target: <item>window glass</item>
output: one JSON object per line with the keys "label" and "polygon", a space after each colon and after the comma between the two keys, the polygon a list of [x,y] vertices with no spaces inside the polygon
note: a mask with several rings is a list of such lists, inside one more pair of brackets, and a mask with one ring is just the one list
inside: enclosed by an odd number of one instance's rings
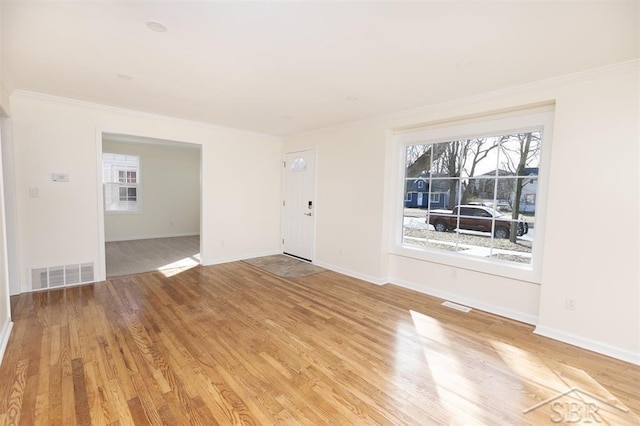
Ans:
{"label": "window glass", "polygon": [[500,133],[486,136],[405,145],[403,216],[402,246],[440,250],[511,264],[530,264],[532,260],[533,237],[535,226],[535,206],[542,145],[542,130]]}
{"label": "window glass", "polygon": [[109,153],[103,153],[103,169],[104,201],[105,211],[112,212],[134,212],[139,210],[139,195],[138,191],[139,177],[139,156]]}

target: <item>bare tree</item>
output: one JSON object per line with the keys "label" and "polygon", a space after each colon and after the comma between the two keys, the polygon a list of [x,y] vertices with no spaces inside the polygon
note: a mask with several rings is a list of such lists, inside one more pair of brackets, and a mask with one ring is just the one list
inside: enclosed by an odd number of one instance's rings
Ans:
{"label": "bare tree", "polygon": [[442,152],[432,164],[432,169],[435,174],[448,177],[449,195],[448,208],[452,209],[457,204],[458,194],[458,188],[459,182],[457,178],[459,178],[464,165],[465,158],[459,154],[466,150],[467,140],[459,140],[438,144]]}
{"label": "bare tree", "polygon": [[468,140],[463,154],[470,165],[470,169],[465,169],[466,174],[469,176],[469,183],[466,187],[462,199],[462,204],[467,203],[473,194],[475,186],[473,177],[475,176],[477,166],[482,161],[487,158],[490,152],[498,147],[500,144],[493,140],[488,140],[488,138],[478,138],[476,139]]}
{"label": "bare tree", "polygon": [[[460,202],[465,203],[472,197],[475,186],[473,177],[475,176],[477,167],[482,161],[486,159],[492,150],[496,149],[499,145],[494,138],[475,138],[448,142],[445,144],[438,144],[446,147],[438,159],[435,169],[437,173],[450,177],[449,184],[449,191],[450,195],[448,208],[452,208]],[[471,177],[467,185],[462,185],[458,178],[464,175]],[[458,196],[459,187],[462,192],[461,196]]]}
{"label": "bare tree", "polygon": [[[524,169],[538,153],[537,149],[531,149],[531,139],[539,139],[539,134],[535,133],[521,134],[458,140],[434,144],[414,145],[407,148],[406,155],[406,177],[417,177],[423,172],[429,172],[434,176],[440,176],[448,178],[449,201],[447,206],[451,209],[460,202],[465,203],[469,201],[474,193],[475,187],[474,183],[478,166],[498,147],[502,147],[504,160],[506,169],[515,175],[521,177]],[[514,139],[521,144],[517,148],[504,144]],[[518,204],[522,191],[523,182],[519,182],[517,191]],[[469,176],[469,181],[467,185],[462,185],[460,181],[461,176]],[[530,139],[527,144],[527,134]],[[458,194],[461,189],[462,194]]]}
{"label": "bare tree", "polygon": [[432,159],[433,145],[429,144],[430,145],[412,145],[407,147],[406,156],[406,178],[417,177],[420,173],[428,171],[430,168]]}
{"label": "bare tree", "polygon": [[511,226],[510,241],[515,243],[517,238],[517,221],[520,211],[520,202],[524,185],[528,184],[528,179],[524,177],[525,168],[538,158],[540,154],[540,143],[541,136],[539,132],[529,132],[509,136],[510,140],[514,140],[518,142],[514,144],[501,143],[504,161],[503,165],[516,176],[515,194],[513,204],[512,219],[514,219]]}

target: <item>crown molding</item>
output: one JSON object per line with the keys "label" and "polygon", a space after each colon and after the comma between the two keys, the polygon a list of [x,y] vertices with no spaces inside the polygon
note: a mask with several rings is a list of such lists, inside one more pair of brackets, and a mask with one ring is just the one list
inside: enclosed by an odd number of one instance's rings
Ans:
{"label": "crown molding", "polygon": [[163,121],[175,124],[227,132],[250,136],[255,136],[272,139],[279,142],[282,138],[280,136],[229,127],[204,122],[185,119],[164,115],[129,109],[85,101],[53,95],[19,89],[15,89],[10,96],[17,96],[39,100],[42,100],[101,111]]}
{"label": "crown molding", "polygon": [[[548,89],[573,83],[585,81],[620,72],[636,70],[640,73],[640,59],[631,60],[554,77],[496,90],[473,96],[451,100],[410,109],[370,117],[362,119],[324,127],[302,132],[283,135],[283,139],[298,136],[308,136],[350,128],[368,124],[373,124],[403,119],[410,115],[427,114],[431,112],[453,107],[468,105],[489,101],[532,91]],[[551,100],[545,99],[543,103],[550,103]]]}

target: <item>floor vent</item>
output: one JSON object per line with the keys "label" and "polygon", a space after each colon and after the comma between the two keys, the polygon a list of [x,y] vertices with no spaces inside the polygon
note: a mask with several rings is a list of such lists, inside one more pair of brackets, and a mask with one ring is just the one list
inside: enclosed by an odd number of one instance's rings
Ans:
{"label": "floor vent", "polygon": [[463,305],[448,301],[446,301],[441,304],[444,306],[454,309],[467,313],[471,311],[471,308],[468,307]]}
{"label": "floor vent", "polygon": [[31,289],[35,290],[53,288],[95,282],[94,273],[94,263],[83,263],[77,264],[54,266],[35,268],[31,268]]}

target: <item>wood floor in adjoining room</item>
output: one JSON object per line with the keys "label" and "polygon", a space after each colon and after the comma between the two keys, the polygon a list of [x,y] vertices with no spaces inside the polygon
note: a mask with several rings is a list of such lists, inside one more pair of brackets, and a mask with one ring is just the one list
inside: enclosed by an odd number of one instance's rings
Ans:
{"label": "wood floor in adjoining room", "polygon": [[440,305],[441,300],[392,285],[376,286],[329,271],[300,278],[280,278],[241,262],[207,267],[199,266],[169,277],[158,272],[115,278],[102,283],[12,297],[14,327],[0,371],[0,424],[95,425],[163,424],[359,424],[488,424],[550,424],[558,420],[575,420],[578,406],[582,420],[589,414],[612,424],[637,424],[640,419],[639,367],[531,334],[533,327],[476,311],[464,313]]}
{"label": "wood floor in adjoining room", "polygon": [[106,242],[105,246],[106,268],[106,276],[109,278],[145,272],[158,271],[165,271],[165,275],[177,273],[200,264],[200,239],[198,235],[192,236],[147,239]]}

